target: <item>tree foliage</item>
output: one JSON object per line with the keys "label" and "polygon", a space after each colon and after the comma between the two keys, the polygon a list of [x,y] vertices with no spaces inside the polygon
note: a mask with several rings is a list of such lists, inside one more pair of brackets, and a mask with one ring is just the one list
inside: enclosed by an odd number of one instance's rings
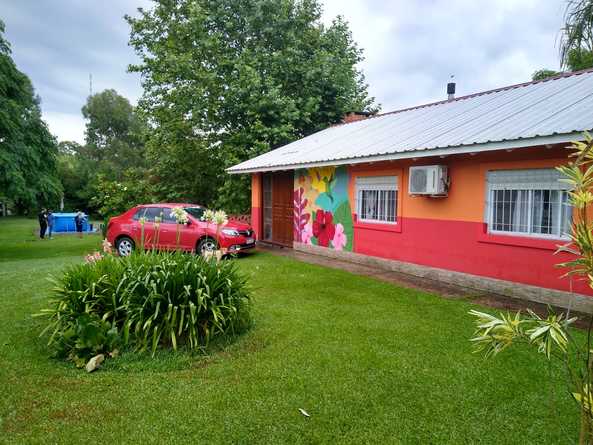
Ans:
{"label": "tree foliage", "polygon": [[88,205],[93,193],[91,185],[94,181],[96,174],[95,164],[84,157],[85,147],[73,141],[63,141],[58,144],[58,173],[63,189],[63,202],[66,209],[69,210],[84,209],[88,211],[93,208]]}
{"label": "tree foliage", "polygon": [[82,145],[69,141],[59,143],[59,169],[64,191],[65,206],[70,209],[84,209],[88,211],[96,211],[104,216],[110,216],[123,211],[133,205],[152,198],[148,191],[153,189],[150,184],[145,149],[146,126],[129,101],[111,88],[88,97],[81,112],[86,120],[86,143]]}
{"label": "tree foliage", "polygon": [[82,110],[83,117],[87,120],[85,134],[86,144],[81,153],[90,160],[99,162],[103,170],[108,171],[115,175],[121,175],[126,168],[144,166],[144,146],[143,142],[144,128],[142,123],[129,101],[112,89],[108,89],[88,97],[87,101]]}
{"label": "tree foliage", "polygon": [[19,211],[31,210],[38,206],[56,204],[61,193],[61,187],[56,171],[57,144],[41,117],[40,102],[28,77],[18,70],[11,57],[10,46],[4,37],[4,24],[0,20],[0,198],[11,200]]}
{"label": "tree foliage", "polygon": [[[170,0],[157,2],[149,11],[141,9],[139,18],[126,17],[131,27],[130,43],[142,61],[129,69],[142,75],[144,94],[139,104],[155,130],[148,145],[153,159],[166,158],[155,165],[155,174],[164,180],[167,196],[183,196],[209,205],[216,196],[217,204],[232,212],[243,211],[248,207],[249,188],[243,178],[230,177],[223,172],[226,167],[317,131],[337,122],[348,111],[375,111],[362,74],[356,67],[363,55],[353,41],[347,24],[339,17],[327,28],[320,21],[321,10],[316,0]],[[192,170],[195,175],[203,175],[210,182],[184,177],[177,183],[172,180],[178,170]]]}
{"label": "tree foliage", "polygon": [[105,217],[111,217],[122,213],[128,210],[135,205],[151,202],[154,195],[154,186],[146,176],[144,170],[128,169],[120,180],[111,180],[101,173],[95,178],[94,193],[90,203],[93,208],[97,209],[98,213]]}
{"label": "tree foliage", "polygon": [[[565,15],[565,25],[562,31],[561,46],[560,53],[562,66],[575,71],[575,66],[580,66],[578,69],[593,67],[593,0],[568,0]],[[591,64],[584,66],[582,62],[588,60]]]}
{"label": "tree foliage", "polygon": [[543,80],[549,78],[554,77],[562,73],[560,72],[548,69],[541,69],[536,71],[532,74],[532,80],[534,81]]}
{"label": "tree foliage", "polygon": [[[571,72],[583,70],[584,69],[593,68],[593,0],[567,0],[567,6],[565,14],[565,24],[562,29],[560,51],[560,61],[561,67]],[[561,72],[547,69],[541,69],[533,73],[532,80],[541,80],[561,74]]]}

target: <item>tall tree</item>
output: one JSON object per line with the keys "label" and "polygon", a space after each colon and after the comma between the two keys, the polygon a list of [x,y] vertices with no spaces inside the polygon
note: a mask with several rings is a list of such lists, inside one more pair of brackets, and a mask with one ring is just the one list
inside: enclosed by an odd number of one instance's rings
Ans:
{"label": "tall tree", "polygon": [[66,210],[70,210],[83,209],[88,211],[92,209],[88,204],[94,194],[94,191],[91,185],[97,174],[96,162],[86,158],[84,154],[86,148],[74,141],[61,141],[58,145],[58,170],[59,176],[63,189],[63,202]]}
{"label": "tall tree", "polygon": [[43,205],[54,205],[59,199],[61,188],[56,171],[57,142],[50,133],[45,122],[41,119],[40,100],[35,94],[31,83],[27,76],[18,70],[11,57],[10,46],[4,37],[4,24],[0,20],[0,196],[13,202],[19,212]]}
{"label": "tall tree", "polygon": [[[213,196],[217,196],[217,204],[233,212],[248,208],[249,187],[245,178],[230,178],[223,170],[230,165],[317,131],[339,121],[349,111],[375,111],[362,74],[357,68],[363,54],[353,41],[347,24],[339,16],[328,28],[320,22],[321,10],[317,0],[160,0],[149,10],[140,9],[140,18],[126,17],[131,27],[130,43],[141,58],[141,63],[130,67],[130,71],[142,73],[144,94],[140,104],[156,131],[148,146],[156,159],[165,152],[166,164],[157,164],[156,172],[173,193],[210,204]],[[176,181],[176,169],[189,168],[188,162],[195,163],[195,173],[212,179],[206,184],[195,182],[196,189],[186,189],[187,183]]]}
{"label": "tall tree", "polygon": [[[82,110],[83,117],[87,120],[85,134],[87,143],[81,147],[64,146],[64,151],[69,150],[75,154],[71,156],[64,156],[62,166],[66,172],[76,169],[80,178],[83,178],[84,187],[74,192],[70,198],[71,203],[81,202],[85,203],[84,207],[108,217],[121,211],[123,203],[129,206],[143,202],[147,197],[150,185],[145,148],[146,125],[129,101],[112,89],[108,89],[89,97]],[[112,205],[117,202],[117,209]],[[72,179],[73,175],[65,176]],[[142,193],[135,192],[142,189]]]}
{"label": "tall tree", "polygon": [[86,144],[81,154],[92,160],[99,162],[102,169],[116,175],[131,167],[144,166],[144,127],[134,108],[126,98],[120,95],[114,89],[108,89],[88,97],[87,101],[82,110],[83,117],[87,120],[85,133]]}

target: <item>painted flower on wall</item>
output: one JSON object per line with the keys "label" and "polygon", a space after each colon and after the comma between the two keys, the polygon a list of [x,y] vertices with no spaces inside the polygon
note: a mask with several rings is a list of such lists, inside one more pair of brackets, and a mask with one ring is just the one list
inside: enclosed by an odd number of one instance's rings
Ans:
{"label": "painted flower on wall", "polygon": [[304,243],[346,251],[352,251],[353,235],[353,223],[348,194],[349,175],[345,166],[331,167],[300,169],[295,172],[294,183],[294,240]]}
{"label": "painted flower on wall", "polygon": [[335,167],[312,168],[308,170],[311,179],[311,186],[315,189],[322,193],[329,191],[329,185],[334,178]]}
{"label": "painted flower on wall", "polygon": [[305,225],[301,233],[301,242],[311,245],[312,243],[312,239],[314,235],[313,232],[312,224],[310,223]]}
{"label": "painted flower on wall", "polygon": [[335,234],[335,226],[333,223],[333,216],[331,212],[318,209],[315,215],[315,219],[313,223],[313,234],[317,239],[319,246],[328,247],[330,242],[333,238]]}
{"label": "painted flower on wall", "polygon": [[333,249],[342,251],[344,247],[347,243],[347,236],[341,223],[337,223],[335,227],[335,232],[332,241]]}

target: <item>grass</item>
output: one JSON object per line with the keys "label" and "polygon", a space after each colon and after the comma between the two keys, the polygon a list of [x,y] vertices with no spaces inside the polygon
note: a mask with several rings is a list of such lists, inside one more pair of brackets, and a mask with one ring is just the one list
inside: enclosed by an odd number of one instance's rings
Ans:
{"label": "grass", "polygon": [[[43,341],[38,338],[43,322],[30,316],[45,306],[50,286],[46,278],[99,246],[101,238],[91,235],[81,240],[68,235],[42,242],[33,237],[34,220],[0,219],[0,443],[80,443],[84,442],[147,443],[353,443],[458,444],[575,443],[577,409],[566,392],[561,368],[549,367],[540,355],[519,347],[487,362],[472,352],[468,339],[474,330],[467,310],[478,307],[467,301],[447,299],[339,271],[260,253],[239,259],[242,270],[253,277],[255,327],[235,342],[205,356],[181,352],[160,352],[156,358],[128,353],[108,362],[102,370],[89,375],[67,363],[49,359]],[[297,411],[301,407],[312,416],[307,419]]]}

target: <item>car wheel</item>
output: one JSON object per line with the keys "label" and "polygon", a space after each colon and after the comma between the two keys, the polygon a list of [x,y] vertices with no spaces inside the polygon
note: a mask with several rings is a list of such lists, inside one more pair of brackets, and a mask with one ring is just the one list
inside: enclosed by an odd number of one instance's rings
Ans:
{"label": "car wheel", "polygon": [[204,255],[205,252],[214,252],[218,247],[217,243],[214,239],[210,238],[205,238],[201,240],[200,240],[197,247],[196,252],[201,255]]}
{"label": "car wheel", "polygon": [[128,256],[133,252],[135,246],[133,240],[128,237],[122,237],[117,241],[116,246],[116,248],[119,255],[123,257]]}

